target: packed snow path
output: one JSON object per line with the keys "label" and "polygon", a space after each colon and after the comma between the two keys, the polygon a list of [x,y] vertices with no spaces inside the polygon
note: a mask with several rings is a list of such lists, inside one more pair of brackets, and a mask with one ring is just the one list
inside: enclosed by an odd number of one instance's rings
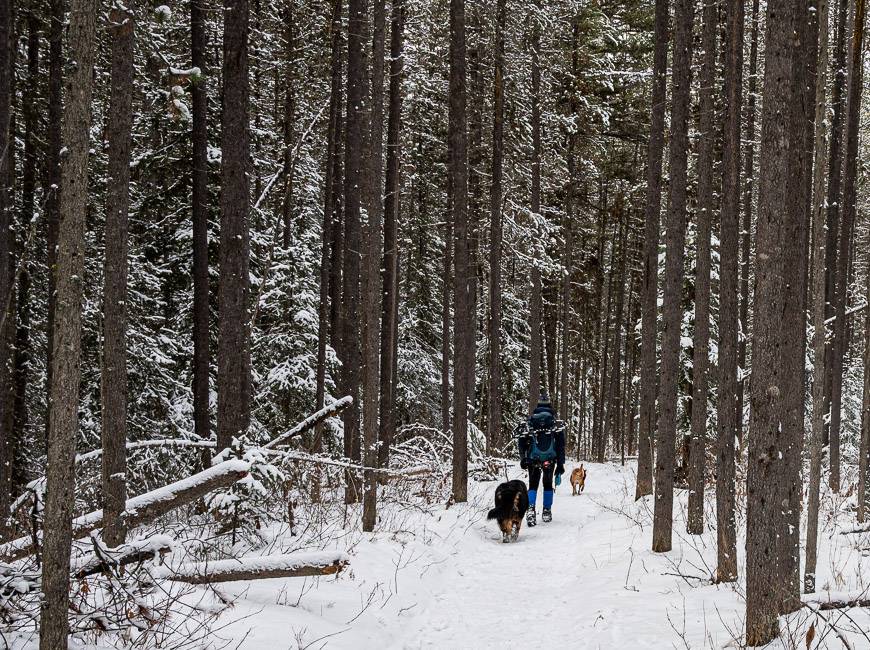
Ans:
{"label": "packed snow path", "polygon": [[[464,649],[557,647],[600,649],[627,648],[713,648],[742,647],[733,640],[741,635],[744,606],[738,587],[709,583],[715,564],[715,531],[699,537],[685,535],[685,493],[678,492],[673,552],[654,555],[650,550],[651,499],[634,502],[634,469],[630,466],[585,464],[589,472],[585,493],[574,497],[567,479],[573,466],[568,462],[564,482],[557,491],[551,523],[522,529],[517,543],[503,545],[497,523],[484,520],[498,482],[472,483],[471,503],[449,508],[434,505],[430,513],[393,503],[382,533],[345,540],[352,568],[338,577],[315,580],[271,580],[223,585],[224,590],[239,597],[231,615],[239,620],[219,632],[220,638],[233,640],[231,646],[252,650],[295,648]],[[870,560],[851,554],[831,570],[844,572],[870,571]],[[787,622],[794,639],[802,639],[814,615],[803,610]],[[843,647],[832,632],[820,647]],[[870,624],[870,616],[851,610],[859,625]],[[870,648],[860,635],[850,636],[855,648]],[[708,498],[707,522],[713,521],[712,498]],[[518,467],[509,477],[521,477]],[[817,639],[823,627],[817,619]]]}

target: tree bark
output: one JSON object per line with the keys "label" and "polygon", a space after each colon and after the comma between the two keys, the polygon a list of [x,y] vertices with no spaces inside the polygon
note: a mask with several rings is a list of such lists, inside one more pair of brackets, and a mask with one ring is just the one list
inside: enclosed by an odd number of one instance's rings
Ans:
{"label": "tree bark", "polygon": [[664,132],[669,32],[669,0],[656,0],[655,4],[653,81],[650,116],[650,137],[647,154],[644,242],[643,254],[644,258],[642,297],[641,352],[641,386],[638,452],[638,472],[635,498],[637,499],[653,493],[653,459],[656,400],[658,385],[656,360],[659,228],[661,207],[662,163],[664,144]]}
{"label": "tree bark", "polygon": [[[688,478],[689,488],[687,530],[688,534],[702,534],[704,527],[704,495],[707,424],[707,410],[710,322],[710,286],[711,258],[710,243],[713,214],[715,207],[713,191],[715,134],[714,129],[714,89],[716,78],[718,7],[715,3],[706,2],[703,9],[703,34],[702,39],[703,55],[700,77],[700,138],[697,163],[698,171],[697,255],[695,275],[695,326],[693,340],[691,437]],[[723,209],[728,199],[728,193],[723,190]],[[737,186],[731,189],[734,193],[733,203],[737,202]],[[739,138],[739,112],[736,122]],[[732,318],[736,309],[727,316]]]}
{"label": "tree bark", "polygon": [[836,492],[840,491],[840,437],[844,360],[849,344],[849,332],[846,314],[848,295],[850,258],[852,254],[856,206],[859,127],[863,76],[862,66],[865,7],[863,0],[857,0],[855,7],[854,29],[851,42],[847,100],[841,225],[839,231],[839,249],[836,260],[834,339],[832,346],[833,359],[831,365],[832,372],[830,434],[830,488]]}
{"label": "tree bark", "polygon": [[490,314],[488,326],[488,337],[490,348],[488,405],[488,445],[491,449],[497,441],[501,441],[503,424],[501,402],[502,366],[501,340],[502,318],[502,277],[501,273],[503,225],[502,220],[504,135],[504,71],[506,12],[506,0],[498,0],[496,7],[495,41],[493,55],[494,78],[493,85],[492,168],[490,195],[490,275],[489,282]]}
{"label": "tree bark", "polygon": [[[383,96],[385,40],[385,11],[384,0],[374,0],[372,32],[373,38],[371,76],[371,127],[368,154],[368,171],[367,175],[365,241],[363,252],[364,275],[362,279],[364,355],[363,378],[363,432],[365,451],[364,458],[366,467],[377,467],[378,453],[380,378],[380,318],[383,305],[381,266],[382,259],[383,175]],[[377,474],[368,469],[364,474],[363,530],[369,532],[374,529],[377,501]],[[367,0],[363,0],[361,10],[368,14]]]}
{"label": "tree bark", "polygon": [[722,203],[720,235],[719,376],[717,403],[717,446],[716,489],[717,519],[717,581],[730,582],[737,579],[737,534],[735,516],[735,440],[740,436],[741,424],[737,405],[741,385],[738,381],[738,309],[737,305],[738,269],[740,163],[740,124],[742,89],[742,59],[744,12],[742,0],[729,0],[726,4],[727,42],[725,73],[726,121],[724,133]]}
{"label": "tree bark", "polygon": [[15,20],[11,2],[3,2],[0,8],[0,539],[4,538],[12,491],[12,456],[13,452],[12,425],[14,398],[12,352],[15,328],[15,313],[14,296],[15,292],[14,263],[15,235],[13,212],[14,202],[9,181],[13,163],[14,135],[10,128],[12,116],[14,84],[14,70],[12,63]]}
{"label": "tree bark", "polygon": [[668,210],[666,226],[666,252],[662,322],[662,360],[660,394],[660,410],[656,443],[656,471],[653,539],[653,552],[665,552],[671,549],[672,539],[674,459],[676,438],[677,393],[681,364],[680,342],[681,336],[681,301],[686,227],[688,126],[691,74],[692,27],[694,3],[690,0],[676,0],[674,31],[671,130],[669,157],[670,181]]}
{"label": "tree bark", "polygon": [[67,645],[68,631],[69,576],[72,518],[75,485],[74,464],[76,441],[79,429],[78,414],[81,367],[81,326],[84,260],[84,238],[88,199],[88,161],[97,5],[96,0],[72,0],[68,34],[71,60],[75,62],[66,81],[66,100],[62,121],[62,140],[67,153],[62,160],[57,265],[57,299],[52,340],[53,345],[49,437],[45,510],[44,514],[45,532],[44,542],[40,645],[41,650],[55,650]]}
{"label": "tree bark", "polygon": [[127,2],[124,8],[114,7],[109,12],[109,31],[112,41],[111,64],[111,90],[107,128],[109,181],[107,189],[103,304],[103,351],[101,384],[102,396],[102,445],[104,450],[101,467],[102,501],[106,525],[103,534],[104,542],[113,548],[123,543],[127,534],[120,519],[126,498],[126,478],[127,363],[126,344],[127,325],[128,221],[131,147],[132,143],[134,67],[133,63],[135,2]]}
{"label": "tree bark", "polygon": [[[285,89],[283,117],[283,166],[284,182],[282,206],[283,234],[283,244],[285,248],[289,248],[291,242],[292,228],[294,171],[293,166],[294,127],[296,115],[296,84],[294,79],[296,42],[295,18],[293,9],[294,1],[287,2],[283,15],[284,24],[286,56],[285,67]],[[260,194],[259,187],[256,195]]]}
{"label": "tree bark", "polygon": [[248,60],[249,9],[248,0],[224,0],[222,128],[222,171],[221,207],[218,363],[218,450],[228,447],[234,438],[246,434],[251,420],[251,381],[249,279],[249,221],[250,199],[248,165],[250,137]]}
{"label": "tree bark", "polygon": [[[25,432],[29,419],[27,393],[33,351],[31,347],[31,315],[30,290],[33,267],[32,263],[24,261],[24,247],[21,241],[18,245],[22,267],[18,278],[16,302],[17,316],[13,375],[14,395],[12,429],[12,448],[9,457],[12,463],[10,474],[13,489],[8,493],[11,497],[19,493],[26,481],[26,465],[22,454],[25,443]],[[27,80],[22,107],[24,126],[24,144],[21,186],[21,201],[20,224],[23,232],[36,216],[35,194],[38,152],[37,132],[38,124],[37,104],[40,82],[39,58],[40,38],[40,21],[35,11],[31,10],[27,17]]]}
{"label": "tree bark", "polygon": [[747,492],[746,591],[746,645],[763,645],[778,635],[778,616],[794,606],[796,575],[794,540],[794,508],[799,489],[799,461],[802,442],[802,408],[798,414],[793,393],[803,382],[802,279],[805,217],[803,165],[806,161],[804,123],[807,115],[801,65],[808,30],[801,19],[807,12],[806,0],[771,0],[768,4],[760,169],[764,170],[759,187],[756,271],[756,298],[754,310],[753,356]]}
{"label": "tree bark", "polygon": [[[847,28],[849,12],[849,0],[839,0],[838,4],[836,41],[834,47],[833,83],[832,87],[830,151],[828,161],[828,183],[827,192],[825,265],[826,281],[825,288],[826,304],[825,319],[834,317],[836,298],[837,264],[837,247],[839,236],[841,188],[842,190],[843,138],[845,103],[843,95],[846,83],[847,61]],[[825,387],[826,413],[831,413],[833,376],[834,348],[836,336],[829,338],[826,343],[825,364]],[[825,445],[829,444],[830,421],[825,432]]]}
{"label": "tree bark", "polygon": [[[863,360],[864,372],[862,402],[861,435],[859,450],[859,470],[857,494],[858,504],[857,519],[859,523],[864,523],[867,518],[867,512],[870,507],[870,477],[867,472],[870,468],[870,310],[868,310],[865,319],[864,348]],[[870,274],[868,274],[866,289],[866,299],[870,300]]]}
{"label": "tree bark", "polygon": [[[335,219],[336,215],[335,159],[339,156],[338,145],[341,115],[341,56],[340,52],[342,0],[333,1],[330,30],[331,34],[331,47],[330,74],[331,84],[329,118],[327,129],[327,153],[325,163],[324,204],[324,217],[322,230],[321,261],[318,318],[318,335],[315,406],[318,410],[323,408],[325,399],[326,365],[326,355],[330,324],[330,281],[333,271],[331,266],[333,262],[332,249],[334,238],[333,230],[338,227]],[[316,426],[311,452],[317,454],[322,451],[322,441],[323,425]],[[320,476],[316,467],[312,487],[312,500],[318,502],[320,497]],[[333,346],[337,346],[337,342],[332,340]]]}
{"label": "tree bark", "polygon": [[191,0],[191,58],[193,66],[199,69],[200,75],[191,86],[193,160],[192,175],[193,279],[193,387],[194,433],[201,439],[208,439],[210,435],[209,394],[209,367],[210,363],[209,346],[209,271],[208,248],[208,221],[209,203],[207,146],[208,148],[207,61],[208,36],[206,25],[206,8],[201,0]]}
{"label": "tree bark", "polygon": [[[531,78],[532,146],[531,177],[531,213],[533,222],[533,232],[539,232],[537,221],[540,217],[541,201],[541,176],[540,171],[541,161],[540,68],[540,28],[537,22],[537,15],[533,15],[535,24],[531,26]],[[529,390],[529,413],[533,411],[542,392],[542,380],[541,363],[543,351],[542,334],[542,316],[543,308],[541,274],[537,261],[537,250],[533,248],[531,275],[530,320],[530,367]],[[533,6],[537,10],[539,5],[537,0]]]}
{"label": "tree bark", "polygon": [[[50,0],[48,108],[47,141],[47,171],[46,214],[48,285],[46,332],[47,343],[46,378],[48,410],[50,409],[54,346],[53,341],[57,294],[57,274],[56,270],[60,205],[59,198],[61,182],[61,155],[63,104],[63,67],[64,63],[63,42],[66,0]],[[45,433],[46,449],[50,435],[50,417],[45,417]]]}
{"label": "tree bark", "polygon": [[[360,413],[359,400],[362,379],[361,370],[363,361],[360,299],[362,228],[361,224],[363,204],[367,197],[363,171],[367,159],[370,116],[367,45],[368,33],[367,0],[357,0],[348,3],[347,87],[345,150],[345,220],[342,304],[343,308],[342,365],[344,393],[354,399],[353,405],[344,412],[344,456],[358,462],[361,458],[360,437]],[[357,502],[362,495],[358,478],[351,472],[346,472],[345,499],[347,503]]]}
{"label": "tree bark", "polygon": [[744,432],[744,403],[747,386],[747,343],[749,335],[750,267],[752,224],[753,220],[753,196],[755,185],[754,163],[755,155],[757,79],[758,60],[759,0],[753,0],[751,19],[751,36],[746,121],[746,143],[744,159],[743,220],[741,237],[740,314],[738,353],[738,377],[737,410],[738,440],[742,448]]}
{"label": "tree bark", "polygon": [[813,189],[813,305],[813,360],[811,456],[808,493],[806,550],[803,589],[806,594],[815,592],[815,577],[817,558],[818,526],[821,474],[825,427],[825,401],[824,397],[826,332],[825,317],[825,238],[826,207],[824,197],[824,181],[826,142],[826,126],[825,122],[827,82],[829,15],[828,0],[819,0],[819,41],[816,86],[815,142],[814,146],[815,170]]}
{"label": "tree bark", "polygon": [[474,332],[471,310],[468,222],[468,180],[466,98],[466,55],[465,0],[450,0],[450,32],[449,135],[448,151],[452,193],[452,219],[454,226],[455,265],[454,282],[454,356],[453,431],[453,497],[456,502],[467,502],[468,452],[467,448],[469,385],[469,374],[460,370],[469,362]]}
{"label": "tree bark", "polygon": [[378,466],[384,468],[389,467],[389,451],[396,429],[396,399],[398,348],[399,258],[398,232],[401,207],[401,174],[402,84],[404,72],[404,47],[403,40],[405,4],[403,0],[393,0],[391,8],[390,61],[387,150],[387,164],[384,201],[384,235],[383,300],[381,341],[381,366],[380,441]]}

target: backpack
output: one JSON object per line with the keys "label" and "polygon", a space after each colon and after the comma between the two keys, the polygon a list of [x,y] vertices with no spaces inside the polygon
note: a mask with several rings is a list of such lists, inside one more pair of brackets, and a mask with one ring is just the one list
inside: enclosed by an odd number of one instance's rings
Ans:
{"label": "backpack", "polygon": [[539,461],[555,460],[556,456],[555,445],[555,436],[553,430],[555,423],[553,416],[547,412],[533,414],[529,419],[529,434],[530,444],[527,454],[528,460]]}

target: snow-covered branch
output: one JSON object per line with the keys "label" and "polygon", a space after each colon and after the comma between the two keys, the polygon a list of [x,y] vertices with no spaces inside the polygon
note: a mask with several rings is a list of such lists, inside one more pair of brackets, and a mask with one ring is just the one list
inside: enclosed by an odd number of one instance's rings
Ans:
{"label": "snow-covered branch", "polygon": [[299,577],[337,574],[349,564],[349,558],[346,554],[338,552],[314,552],[212,561],[183,564],[174,569],[162,568],[156,573],[159,577],[190,584],[204,584],[242,580]]}

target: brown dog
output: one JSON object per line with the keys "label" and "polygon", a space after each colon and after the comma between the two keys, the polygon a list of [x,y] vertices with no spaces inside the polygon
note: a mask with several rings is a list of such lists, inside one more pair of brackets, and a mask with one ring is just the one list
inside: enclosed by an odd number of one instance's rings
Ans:
{"label": "brown dog", "polygon": [[572,496],[578,494],[584,490],[587,473],[582,463],[581,466],[573,470],[570,477],[570,482],[572,486]]}

